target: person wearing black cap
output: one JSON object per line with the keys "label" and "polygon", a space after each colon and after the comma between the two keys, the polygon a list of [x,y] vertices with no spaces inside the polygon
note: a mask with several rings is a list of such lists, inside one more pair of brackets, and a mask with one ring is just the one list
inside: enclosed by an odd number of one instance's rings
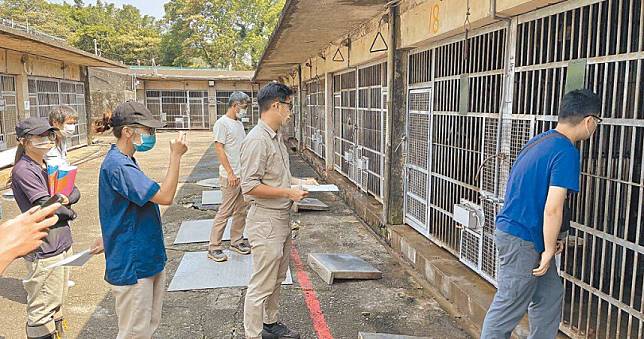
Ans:
{"label": "person wearing black cap", "polygon": [[[75,186],[72,193],[63,199],[63,206],[56,211],[58,221],[49,231],[44,243],[35,251],[25,256],[29,276],[22,282],[27,294],[27,319],[26,330],[27,338],[62,338],[64,325],[62,309],[67,288],[68,272],[63,266],[48,270],[44,268],[65,258],[71,254],[72,238],[70,222],[76,218],[76,213],[70,207],[80,200],[80,193]],[[15,164],[12,170],[11,185],[16,202],[23,213],[46,202],[50,197],[47,172],[44,157],[54,146],[56,128],[51,127],[45,119],[31,117],[19,122],[16,127],[16,135],[19,143]]]}
{"label": "person wearing black cap", "polygon": [[171,205],[177,189],[180,161],[187,150],[184,133],[170,143],[170,155],[169,166],[163,184],[158,184],[143,173],[134,157],[136,152],[144,152],[153,149],[156,142],[155,129],[163,126],[144,105],[133,101],[128,101],[116,107],[109,123],[117,140],[104,159],[99,173],[99,212],[106,262],[105,280],[109,283],[115,299],[119,331],[117,338],[151,338],[160,323],[163,298],[165,287],[165,264],[167,259],[165,251],[159,205]]}

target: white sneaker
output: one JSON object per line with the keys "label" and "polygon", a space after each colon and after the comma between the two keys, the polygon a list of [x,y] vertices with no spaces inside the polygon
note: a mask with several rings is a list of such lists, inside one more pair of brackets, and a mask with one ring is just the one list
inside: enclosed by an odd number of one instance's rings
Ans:
{"label": "white sneaker", "polygon": [[76,285],[74,281],[70,280],[68,280],[67,284],[68,288],[74,287]]}

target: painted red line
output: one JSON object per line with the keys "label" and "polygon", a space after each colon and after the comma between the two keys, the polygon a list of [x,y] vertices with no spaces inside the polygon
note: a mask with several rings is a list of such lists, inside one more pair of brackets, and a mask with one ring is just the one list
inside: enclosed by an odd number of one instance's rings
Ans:
{"label": "painted red line", "polygon": [[320,304],[312,284],[307,273],[304,269],[304,266],[295,245],[291,246],[291,257],[295,267],[297,279],[301,287],[313,326],[318,338],[321,339],[333,339],[323,313],[321,309]]}

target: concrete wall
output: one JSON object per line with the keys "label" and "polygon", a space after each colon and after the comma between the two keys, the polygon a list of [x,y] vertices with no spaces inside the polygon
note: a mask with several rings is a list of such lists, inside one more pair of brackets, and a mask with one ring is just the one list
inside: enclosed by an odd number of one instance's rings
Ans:
{"label": "concrete wall", "polygon": [[89,73],[89,78],[90,96],[91,110],[90,110],[92,122],[102,119],[105,114],[109,113],[119,104],[127,100],[131,100],[135,99],[135,93],[132,89],[132,80],[130,76],[124,74],[101,69],[90,68]]}

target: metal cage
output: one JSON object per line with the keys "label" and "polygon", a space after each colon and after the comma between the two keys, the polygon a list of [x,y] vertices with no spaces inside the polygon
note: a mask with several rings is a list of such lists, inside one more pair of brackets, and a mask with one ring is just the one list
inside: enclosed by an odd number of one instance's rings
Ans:
{"label": "metal cage", "polygon": [[[566,89],[582,87],[590,88],[602,97],[604,121],[591,139],[580,143],[581,163],[581,190],[574,198],[572,229],[563,255],[561,273],[564,280],[565,291],[561,330],[573,337],[604,338],[642,338],[644,329],[643,303],[644,271],[644,80],[644,5],[642,0],[587,0],[563,2],[513,18],[510,25],[496,24],[462,35],[437,43],[426,49],[412,52],[409,59],[409,84],[405,178],[405,220],[418,231],[456,255],[467,265],[494,284],[497,262],[493,235],[496,214],[502,207],[503,197],[512,164],[523,147],[532,137],[555,126],[559,104]],[[484,216],[477,228],[470,228],[456,223],[451,216],[453,206],[462,199],[480,206]]]}
{"label": "metal cage", "polygon": [[64,105],[72,107],[78,114],[77,130],[70,139],[71,143],[71,147],[86,145],[88,141],[87,132],[87,123],[86,100],[85,85],[81,82],[70,81],[50,78],[28,77],[28,87],[30,107],[30,115],[33,117],[47,118],[50,111],[57,106]]}

